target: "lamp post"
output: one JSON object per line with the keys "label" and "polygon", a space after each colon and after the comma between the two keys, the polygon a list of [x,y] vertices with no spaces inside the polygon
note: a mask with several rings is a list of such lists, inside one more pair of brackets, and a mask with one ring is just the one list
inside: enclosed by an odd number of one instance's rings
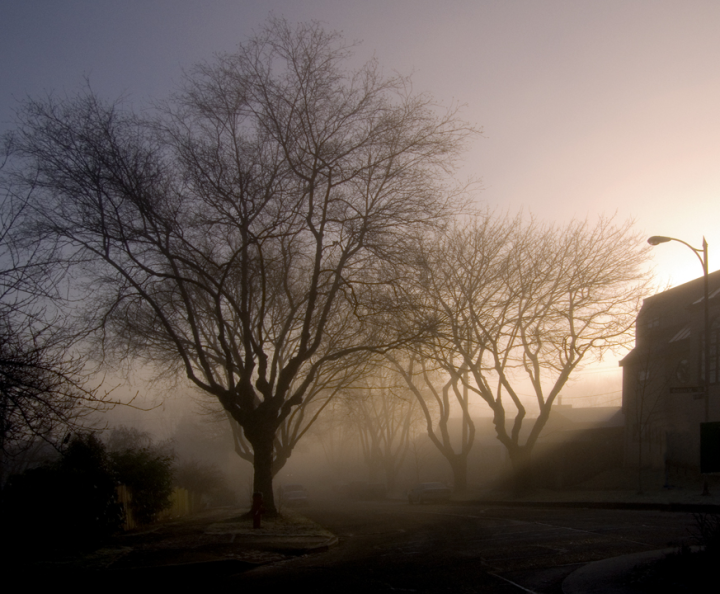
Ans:
{"label": "lamp post", "polygon": [[710,376],[710,329],[709,306],[708,254],[708,245],[706,239],[703,237],[702,249],[696,248],[684,241],[676,238],[663,236],[652,236],[647,240],[650,245],[655,246],[659,244],[674,241],[678,242],[683,244],[693,251],[700,261],[703,268],[704,286],[704,327],[703,356],[704,381],[703,383],[705,412],[704,410],[705,423],[709,422],[709,398]]}
{"label": "lamp post", "polygon": [[[709,398],[710,376],[710,331],[709,308],[708,253],[708,245],[704,236],[703,239],[702,249],[695,248],[686,242],[682,240],[675,238],[663,236],[653,236],[648,239],[648,243],[653,246],[671,241],[675,241],[683,244],[692,250],[700,261],[703,268],[704,284],[704,337],[703,346],[704,374],[703,383],[704,393],[705,423],[709,423]],[[702,495],[710,496],[707,478],[705,476]]]}

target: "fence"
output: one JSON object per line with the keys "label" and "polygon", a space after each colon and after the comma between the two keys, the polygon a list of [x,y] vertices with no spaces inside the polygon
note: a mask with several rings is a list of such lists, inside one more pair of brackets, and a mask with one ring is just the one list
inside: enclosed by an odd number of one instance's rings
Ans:
{"label": "fence", "polygon": [[[176,487],[173,491],[170,497],[170,506],[159,513],[155,521],[161,521],[186,516],[196,511],[199,506],[200,499],[196,494],[192,493],[185,489]],[[118,503],[122,505],[124,522],[123,525],[123,530],[129,530],[137,528],[138,524],[134,520],[131,507],[132,495],[130,488],[125,485],[119,485],[116,490]]]}

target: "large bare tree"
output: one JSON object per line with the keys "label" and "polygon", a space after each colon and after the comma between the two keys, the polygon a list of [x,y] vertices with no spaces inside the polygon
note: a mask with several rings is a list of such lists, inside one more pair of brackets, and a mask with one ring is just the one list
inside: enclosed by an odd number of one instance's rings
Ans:
{"label": "large bare tree", "polygon": [[[427,241],[415,256],[420,270],[415,291],[439,326],[428,350],[451,377],[461,378],[465,369],[470,373],[468,387],[491,408],[498,439],[507,449],[518,479],[523,477],[534,446],[551,413],[553,403],[575,369],[607,351],[628,346],[638,307],[648,287],[647,248],[629,224],[616,225],[611,219],[600,219],[596,224],[576,220],[564,226],[543,225],[534,220],[513,219],[487,215],[459,224],[433,242]],[[523,395],[530,391],[538,414],[528,428],[523,426],[530,403]]]}
{"label": "large bare tree", "polygon": [[[360,378],[367,375],[369,362],[366,352],[356,352],[322,366],[315,375],[311,384],[306,388],[302,404],[293,408],[276,430],[273,452],[272,472],[274,477],[285,466],[298,442],[310,431],[327,408],[332,406],[345,389],[349,387]],[[223,415],[229,420],[232,432],[235,451],[241,458],[254,463],[254,452],[252,446],[247,439],[243,428],[226,409]],[[304,381],[305,377],[296,378],[296,383]],[[290,392],[295,391],[291,385]]]}
{"label": "large bare tree", "polygon": [[364,349],[384,349],[424,329],[400,315],[377,317],[388,308],[411,235],[433,226],[454,212],[457,201],[443,182],[469,131],[452,110],[440,113],[429,98],[412,94],[406,78],[385,78],[374,60],[352,71],[350,50],[338,34],[328,33],[315,23],[295,26],[273,19],[264,30],[232,52],[191,70],[184,86],[157,116],[139,116],[88,93],[76,97],[26,102],[12,140],[17,158],[16,178],[34,184],[32,228],[37,237],[58,243],[65,260],[76,265],[87,296],[86,315],[99,331],[105,352],[118,358],[137,357],[168,373],[182,372],[199,388],[215,396],[239,425],[253,450],[254,489],[264,493],[266,507],[273,511],[272,474],[275,434],[296,407],[301,407],[320,370],[327,364]]}

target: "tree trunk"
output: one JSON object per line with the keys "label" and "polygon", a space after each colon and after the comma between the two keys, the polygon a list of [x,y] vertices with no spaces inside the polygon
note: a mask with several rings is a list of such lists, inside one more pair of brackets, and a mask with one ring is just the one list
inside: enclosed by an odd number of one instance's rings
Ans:
{"label": "tree trunk", "polygon": [[459,455],[450,460],[449,459],[453,475],[453,487],[454,493],[464,493],[467,489],[467,456]]}
{"label": "tree trunk", "polygon": [[526,446],[521,446],[509,452],[512,466],[513,476],[513,488],[515,496],[521,496],[529,491],[533,483],[532,478],[531,450]]}
{"label": "tree trunk", "polygon": [[274,515],[278,512],[275,504],[273,490],[273,454],[274,432],[267,432],[258,436],[251,442],[253,447],[254,455],[253,465],[254,469],[253,491],[262,493],[264,509],[266,514]]}

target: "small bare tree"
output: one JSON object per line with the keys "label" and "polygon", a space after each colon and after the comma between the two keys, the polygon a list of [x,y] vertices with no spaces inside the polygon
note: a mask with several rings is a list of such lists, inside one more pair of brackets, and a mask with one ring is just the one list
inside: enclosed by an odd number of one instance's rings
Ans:
{"label": "small bare tree", "polygon": [[416,400],[398,376],[391,370],[377,366],[374,375],[361,384],[355,384],[352,395],[343,401],[349,412],[348,417],[356,429],[360,440],[364,459],[369,471],[370,482],[378,482],[378,474],[382,473],[385,485],[390,493],[396,490],[397,478],[406,458],[412,441],[417,432],[418,424],[421,418]]}
{"label": "small bare tree", "polygon": [[[575,369],[595,356],[628,345],[639,304],[649,285],[645,266],[647,249],[629,224],[615,225],[612,220],[600,219],[595,225],[574,221],[564,227],[546,226],[536,222],[486,216],[458,225],[435,242],[423,244],[417,259],[420,263],[418,289],[423,303],[439,326],[431,345],[438,363],[453,377],[461,377],[464,369],[470,373],[469,389],[480,397],[492,410],[497,437],[507,449],[518,479],[524,476],[533,447],[548,419],[555,399]],[[528,389],[533,392],[538,415],[526,432],[522,426],[528,412],[521,393]]]}
{"label": "small bare tree", "polygon": [[441,183],[469,131],[452,110],[440,115],[429,98],[411,95],[406,78],[385,78],[374,61],[354,71],[348,70],[349,47],[315,23],[293,27],[281,20],[275,20],[236,51],[194,68],[184,87],[155,118],[142,118],[89,94],[77,98],[26,102],[13,141],[19,161],[15,179],[34,184],[31,228],[37,238],[57,243],[68,263],[79,265],[91,305],[86,312],[99,331],[105,352],[120,359],[139,358],[168,373],[182,372],[199,388],[214,396],[240,426],[253,451],[254,489],[264,493],[266,509],[275,511],[272,493],[273,460],[279,429],[304,402],[320,371],[330,363],[363,350],[383,350],[424,330],[412,321],[392,337],[377,316],[396,283],[411,237],[422,228],[429,229],[454,212],[458,201]]}
{"label": "small bare tree", "polygon": [[[467,462],[474,443],[475,433],[475,426],[469,412],[469,398],[467,382],[460,379],[464,369],[451,368],[452,376],[438,372],[438,369],[428,369],[428,362],[435,362],[432,358],[413,353],[404,362],[393,353],[386,356],[406,384],[418,403],[424,417],[428,437],[437,449],[449,463],[453,476],[453,488],[455,493],[463,493],[467,488]],[[461,423],[459,435],[453,435],[448,426],[452,411],[455,406],[459,407]]]}

